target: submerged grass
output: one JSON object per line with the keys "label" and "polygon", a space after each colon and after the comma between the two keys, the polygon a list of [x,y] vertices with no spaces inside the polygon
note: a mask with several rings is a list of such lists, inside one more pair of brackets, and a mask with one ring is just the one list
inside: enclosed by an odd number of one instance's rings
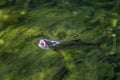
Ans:
{"label": "submerged grass", "polygon": [[[50,2],[47,0],[43,1],[43,0],[37,1],[39,0],[30,0],[26,1],[16,0],[12,0],[8,1],[8,5],[4,0],[1,0],[0,3],[0,80],[119,80],[120,78],[120,58],[119,60],[120,54],[120,49],[119,51],[120,45],[120,35],[119,31],[120,23],[119,9],[118,5],[120,5],[118,0],[113,1],[109,0],[105,1],[91,1],[85,0],[87,1],[77,0],[73,1],[69,0],[66,1],[62,0],[58,1],[54,0],[50,0]],[[87,42],[95,42],[100,41],[104,36],[105,38],[103,44],[99,48],[95,47],[89,47],[85,49],[82,48],[77,50],[71,49],[68,48],[68,51],[62,51],[62,55],[59,54],[51,50],[46,50],[40,49],[37,45],[40,39],[45,38],[60,41],[64,41],[76,39],[80,39]]]}

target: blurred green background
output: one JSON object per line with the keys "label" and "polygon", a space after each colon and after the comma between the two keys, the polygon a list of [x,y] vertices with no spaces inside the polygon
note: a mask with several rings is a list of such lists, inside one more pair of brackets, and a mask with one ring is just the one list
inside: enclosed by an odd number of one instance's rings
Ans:
{"label": "blurred green background", "polygon": [[[120,1],[118,0],[62,0],[0,0],[0,80],[120,80],[120,14]],[[45,38],[52,40],[63,41],[71,40],[76,39],[80,39],[84,41],[92,42],[96,42],[104,37],[106,42],[100,46],[102,48],[90,47],[86,50],[81,49],[77,50],[72,49],[69,51],[62,51],[62,56],[51,50],[44,50],[38,47],[37,45],[40,39]]]}

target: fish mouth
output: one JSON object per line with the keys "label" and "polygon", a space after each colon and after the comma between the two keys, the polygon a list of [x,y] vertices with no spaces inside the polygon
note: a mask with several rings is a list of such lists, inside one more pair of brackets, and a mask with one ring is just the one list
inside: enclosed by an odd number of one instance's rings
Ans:
{"label": "fish mouth", "polygon": [[45,41],[44,40],[40,40],[39,45],[40,45],[44,47],[47,45]]}
{"label": "fish mouth", "polygon": [[43,39],[39,41],[38,45],[39,47],[44,49],[48,49],[48,44],[47,46],[45,39],[44,41]]}

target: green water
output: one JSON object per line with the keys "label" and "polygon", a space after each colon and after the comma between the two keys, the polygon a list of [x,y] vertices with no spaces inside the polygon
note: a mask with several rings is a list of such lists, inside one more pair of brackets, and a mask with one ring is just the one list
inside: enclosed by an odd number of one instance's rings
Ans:
{"label": "green water", "polygon": [[[96,0],[92,1],[88,0],[0,0],[0,80],[120,80],[120,14],[120,0]],[[75,49],[75,47],[71,48],[68,47],[66,51],[62,50],[62,54],[59,54],[51,50],[45,50],[38,47],[37,45],[40,39],[46,38],[52,40],[60,41],[60,42],[69,40],[80,39],[87,42],[96,42],[102,39],[104,37],[106,37],[105,42],[100,47],[100,48],[88,46],[84,49],[81,45],[81,49]]]}

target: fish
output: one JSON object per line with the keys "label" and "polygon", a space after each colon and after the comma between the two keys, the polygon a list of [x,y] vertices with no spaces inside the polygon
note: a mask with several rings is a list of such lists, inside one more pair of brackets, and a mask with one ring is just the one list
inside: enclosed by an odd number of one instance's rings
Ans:
{"label": "fish", "polygon": [[75,40],[64,41],[62,42],[51,40],[45,39],[41,39],[38,44],[38,45],[40,48],[48,50],[51,49],[54,51],[59,52],[62,50],[63,51],[77,50],[88,48],[91,46],[98,46],[102,43],[98,42],[95,43],[85,42],[79,39]]}

